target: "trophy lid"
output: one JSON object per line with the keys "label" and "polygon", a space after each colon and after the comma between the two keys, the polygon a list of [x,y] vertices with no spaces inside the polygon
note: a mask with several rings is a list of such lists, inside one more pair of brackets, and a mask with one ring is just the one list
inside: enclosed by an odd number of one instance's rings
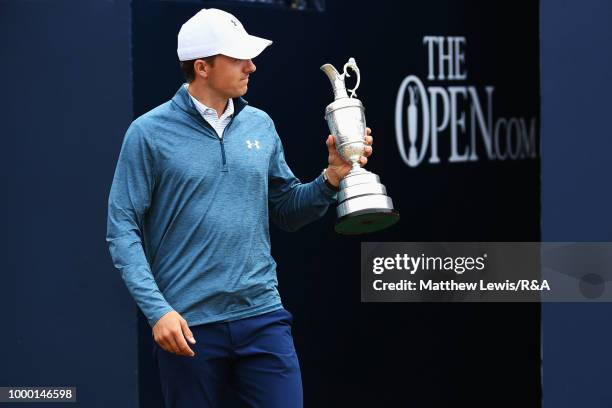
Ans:
{"label": "trophy lid", "polygon": [[[351,57],[344,66],[343,72],[341,75],[334,66],[328,63],[321,66],[320,69],[324,71],[332,85],[335,100],[342,99],[340,98],[352,98],[356,96],[356,89],[358,88],[360,81],[360,73],[354,58]],[[345,83],[345,78],[351,75],[347,72],[350,67],[357,75],[357,81],[355,87],[348,91],[352,94],[348,95]]]}

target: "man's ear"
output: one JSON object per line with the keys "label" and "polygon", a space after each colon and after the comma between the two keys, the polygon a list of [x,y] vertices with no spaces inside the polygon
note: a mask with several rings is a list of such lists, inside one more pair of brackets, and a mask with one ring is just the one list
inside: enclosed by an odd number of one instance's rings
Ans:
{"label": "man's ear", "polygon": [[197,60],[194,64],[194,74],[197,76],[203,76],[203,78],[207,78],[208,76],[208,71],[211,67],[203,60]]}

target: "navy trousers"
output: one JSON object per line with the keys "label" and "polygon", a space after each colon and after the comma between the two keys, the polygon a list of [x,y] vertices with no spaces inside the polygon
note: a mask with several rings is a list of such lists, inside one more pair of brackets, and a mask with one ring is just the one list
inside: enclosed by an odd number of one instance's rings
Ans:
{"label": "navy trousers", "polygon": [[190,327],[196,340],[196,344],[187,343],[195,353],[195,357],[181,356],[165,351],[154,342],[153,351],[159,370],[163,396],[166,408],[196,408],[221,407],[223,399],[227,392],[234,392],[248,407],[283,408],[303,408],[303,394],[300,368],[291,333],[291,327],[293,320],[292,314],[283,308],[275,311],[249,318],[228,322],[206,324]]}

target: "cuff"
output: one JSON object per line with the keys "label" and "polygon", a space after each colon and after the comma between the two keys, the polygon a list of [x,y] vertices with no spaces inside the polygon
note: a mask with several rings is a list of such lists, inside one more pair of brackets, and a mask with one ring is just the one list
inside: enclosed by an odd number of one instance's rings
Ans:
{"label": "cuff", "polygon": [[323,193],[324,196],[328,198],[330,202],[336,201],[337,195],[339,189],[334,189],[333,186],[325,181],[321,173],[313,182],[318,186],[319,190]]}
{"label": "cuff", "polygon": [[149,317],[147,319],[151,328],[153,328],[159,320],[159,319],[168,313],[174,310],[169,304],[168,306],[164,307],[159,310],[156,311]]}

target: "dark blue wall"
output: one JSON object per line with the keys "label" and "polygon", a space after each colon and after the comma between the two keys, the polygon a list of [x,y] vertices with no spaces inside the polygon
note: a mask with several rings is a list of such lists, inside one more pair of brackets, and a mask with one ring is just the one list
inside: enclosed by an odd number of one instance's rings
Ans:
{"label": "dark blue wall", "polygon": [[[268,112],[275,121],[291,168],[305,182],[319,174],[327,159],[323,142],[328,132],[323,116],[324,108],[333,99],[330,84],[318,67],[326,61],[340,67],[350,55],[356,58],[363,77],[358,93],[366,108],[366,116],[376,138],[374,155],[367,168],[380,175],[403,219],[391,230],[366,236],[346,237],[333,233],[334,212],[293,234],[272,229],[272,252],[278,263],[279,289],[285,306],[295,314],[293,333],[302,369],[306,406],[322,407],[333,406],[487,406],[538,407],[540,398],[540,306],[536,304],[407,304],[360,303],[359,254],[361,241],[539,241],[540,212],[539,159],[431,165],[410,168],[402,163],[395,141],[394,112],[399,84],[409,74],[427,77],[427,53],[421,38],[426,35],[466,35],[468,80],[456,85],[496,86],[495,115],[539,118],[539,30],[538,3],[530,2],[500,4],[488,1],[462,2],[439,0],[418,3],[395,2],[387,7],[372,7],[371,2],[328,1],[326,13],[306,13],[261,7],[223,6],[242,21],[249,32],[274,40],[274,44],[254,60],[258,70],[251,77],[246,100]],[[169,99],[183,81],[176,57],[176,35],[182,23],[203,6],[195,2],[138,0],[133,2],[134,110],[135,117]],[[141,323],[141,400],[147,408],[160,407],[156,374],[150,358],[150,327]]]}
{"label": "dark blue wall", "polygon": [[0,131],[3,140],[2,157],[2,279],[0,283],[0,300],[4,318],[0,326],[0,386],[72,385],[77,387],[78,407],[137,407],[136,315],[135,306],[110,260],[104,240],[108,191],[123,134],[132,117],[129,5],[124,1],[0,1],[0,52],[2,93]]}
{"label": "dark blue wall", "polygon": [[[612,241],[612,190],[610,186],[612,140],[609,121],[612,90],[612,3],[605,0],[567,1],[541,0],[542,141],[542,240],[547,241]],[[612,394],[610,387],[612,376],[612,305],[608,303],[594,304],[544,304],[542,322],[544,408],[593,407],[612,407]]]}

